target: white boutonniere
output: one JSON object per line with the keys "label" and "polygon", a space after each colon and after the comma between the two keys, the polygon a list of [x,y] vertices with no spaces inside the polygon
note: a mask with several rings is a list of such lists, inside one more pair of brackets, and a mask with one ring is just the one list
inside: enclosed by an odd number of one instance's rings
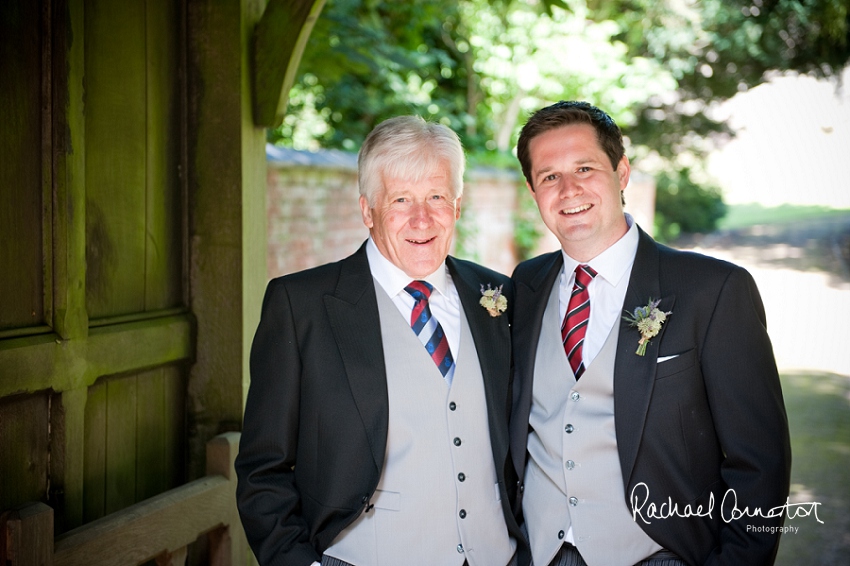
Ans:
{"label": "white boutonniere", "polygon": [[627,312],[623,317],[632,327],[636,327],[641,335],[636,354],[641,356],[645,355],[646,347],[649,341],[659,333],[663,324],[672,311],[664,312],[657,308],[660,303],[660,300],[653,301],[650,297],[648,304],[643,307],[636,307],[632,313]]}
{"label": "white boutonniere", "polygon": [[485,290],[483,283],[481,286],[481,292],[482,296],[479,302],[480,305],[487,309],[491,317],[497,317],[507,310],[507,299],[502,293],[502,285],[494,289],[488,284]]}

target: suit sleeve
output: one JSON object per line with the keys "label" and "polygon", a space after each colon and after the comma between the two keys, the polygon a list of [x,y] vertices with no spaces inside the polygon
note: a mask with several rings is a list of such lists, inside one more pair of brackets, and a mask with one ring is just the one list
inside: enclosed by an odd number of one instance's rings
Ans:
{"label": "suit sleeve", "polygon": [[295,484],[294,471],[298,439],[300,385],[302,368],[289,294],[282,280],[274,280],[267,287],[260,321],[253,343],[250,358],[251,381],[245,412],[239,453],[235,465],[238,478],[237,505],[249,543],[261,565],[280,565],[306,566],[321,559],[309,541],[309,528],[301,513],[301,497]]}
{"label": "suit sleeve", "polygon": [[[730,273],[720,293],[706,334],[701,356],[705,384],[718,438],[725,455],[720,473],[728,489],[724,501],[717,500],[717,509],[722,512],[723,520],[718,550],[706,564],[772,564],[778,547],[779,533],[769,533],[769,528],[782,526],[784,515],[768,518],[743,516],[735,518],[731,509],[736,500],[738,510],[760,508],[765,516],[771,509],[784,505],[788,496],[791,458],[788,424],[775,360],[767,332],[764,308],[755,283],[745,269],[737,268]],[[752,527],[768,527],[765,533]]]}

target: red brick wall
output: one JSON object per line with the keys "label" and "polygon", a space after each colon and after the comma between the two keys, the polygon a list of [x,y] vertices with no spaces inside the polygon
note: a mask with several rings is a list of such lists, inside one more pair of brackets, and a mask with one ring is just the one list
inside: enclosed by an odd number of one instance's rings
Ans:
{"label": "red brick wall", "polygon": [[368,236],[368,231],[362,221],[358,200],[356,171],[350,170],[321,168],[314,166],[280,166],[270,163],[268,170],[267,212],[268,216],[268,276],[274,277],[341,259],[353,253]]}
{"label": "red brick wall", "polygon": [[[353,253],[369,235],[362,221],[358,200],[356,155],[335,151],[325,151],[314,154],[270,147],[268,151],[268,276],[274,277],[341,259]],[[518,170],[474,169],[467,171],[459,227],[461,244],[455,255],[475,261],[509,275],[517,262],[514,244],[514,216],[518,203],[517,193],[525,185]],[[654,204],[654,186],[652,179],[633,173],[632,184],[626,189],[627,209],[645,230],[651,229]],[[539,220],[539,232],[544,235],[537,248],[538,253],[558,249],[558,242]]]}
{"label": "red brick wall", "polygon": [[462,243],[461,257],[473,260],[495,270],[510,275],[517,262],[516,250],[514,243],[514,216],[517,207],[521,176],[516,172],[492,169],[473,169],[467,171],[461,210],[461,225],[464,233],[469,234]]}

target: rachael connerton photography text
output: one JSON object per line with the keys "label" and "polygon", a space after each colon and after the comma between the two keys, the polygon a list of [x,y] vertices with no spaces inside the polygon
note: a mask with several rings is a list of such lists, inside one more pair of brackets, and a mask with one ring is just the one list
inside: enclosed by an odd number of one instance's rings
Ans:
{"label": "rachael connerton photography text", "polygon": [[[671,497],[659,504],[649,501],[650,494],[648,484],[641,482],[633,487],[630,496],[633,518],[636,523],[639,518],[645,524],[651,524],[651,519],[667,519],[673,517],[685,518],[692,517],[713,517],[716,499],[713,492],[709,493],[708,502],[704,504],[689,503],[682,505],[678,502],[674,502]],[[750,517],[773,518],[785,515],[789,519],[813,516],[817,522],[823,524],[816,513],[821,502],[791,502],[789,496],[784,504],[767,509],[756,507],[739,507],[737,495],[734,489],[730,488],[724,493],[720,508],[720,517],[725,523]],[[774,527],[751,527],[755,529],[768,529]]]}

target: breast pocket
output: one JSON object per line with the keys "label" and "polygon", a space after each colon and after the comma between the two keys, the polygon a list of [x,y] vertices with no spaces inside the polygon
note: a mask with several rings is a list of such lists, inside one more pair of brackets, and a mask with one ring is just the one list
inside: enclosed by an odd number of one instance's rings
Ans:
{"label": "breast pocket", "polygon": [[657,364],[656,375],[656,380],[663,379],[684,371],[690,368],[696,363],[697,357],[695,347],[673,358]]}

